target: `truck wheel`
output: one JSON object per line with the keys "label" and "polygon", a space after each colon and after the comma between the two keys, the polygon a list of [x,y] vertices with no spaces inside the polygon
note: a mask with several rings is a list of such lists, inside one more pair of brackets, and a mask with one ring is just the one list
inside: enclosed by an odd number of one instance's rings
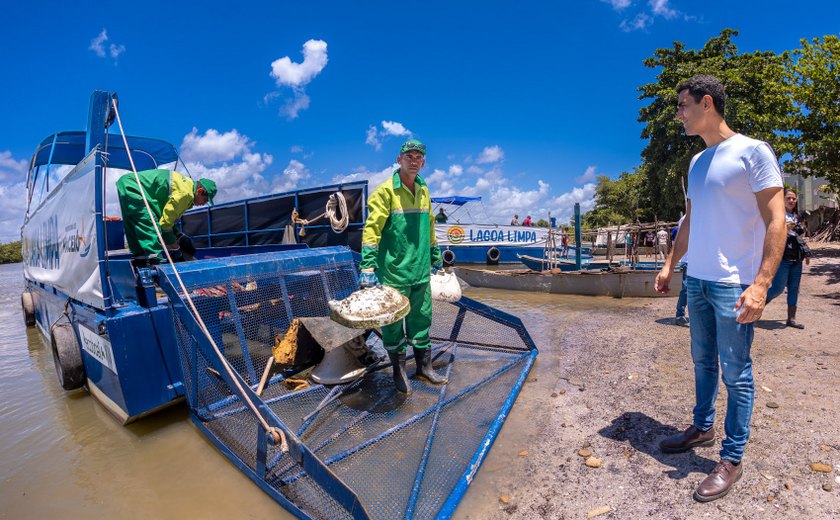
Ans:
{"label": "truck wheel", "polygon": [[35,325],[36,320],[35,317],[35,310],[34,301],[31,292],[26,291],[21,294],[21,301],[22,311],[24,318],[25,324],[30,327]]}
{"label": "truck wheel", "polygon": [[85,371],[80,347],[71,323],[62,323],[53,326],[51,330],[51,344],[55,367],[59,382],[64,390],[70,391],[82,387],[86,379]]}
{"label": "truck wheel", "polygon": [[455,264],[456,260],[456,256],[453,250],[447,249],[442,252],[442,260],[445,266],[449,267]]}
{"label": "truck wheel", "polygon": [[500,257],[500,253],[499,249],[495,247],[492,247],[486,252],[487,262],[488,265],[498,265]]}

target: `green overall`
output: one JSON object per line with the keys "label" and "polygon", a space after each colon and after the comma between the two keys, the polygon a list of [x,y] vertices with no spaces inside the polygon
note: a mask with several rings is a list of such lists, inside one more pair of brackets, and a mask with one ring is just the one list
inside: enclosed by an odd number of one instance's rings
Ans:
{"label": "green overall", "polygon": [[382,284],[393,287],[410,299],[410,311],[404,320],[382,328],[384,347],[390,352],[403,352],[408,344],[421,349],[430,347],[429,333],[432,319],[432,301],[429,281],[431,266],[441,263],[441,255],[434,233],[434,220],[428,188],[422,178],[417,176],[415,180],[415,194],[402,184],[398,168],[391,179],[378,186],[368,198],[368,216],[362,236],[362,269],[373,268]]}
{"label": "green overall", "polygon": [[[172,244],[176,242],[173,227],[182,214],[194,204],[196,184],[192,180],[174,171],[158,169],[138,172],[141,184],[165,243]],[[162,247],[156,234],[153,223],[149,217],[133,172],[120,177],[116,183],[127,243],[134,257],[140,259],[163,258]]]}

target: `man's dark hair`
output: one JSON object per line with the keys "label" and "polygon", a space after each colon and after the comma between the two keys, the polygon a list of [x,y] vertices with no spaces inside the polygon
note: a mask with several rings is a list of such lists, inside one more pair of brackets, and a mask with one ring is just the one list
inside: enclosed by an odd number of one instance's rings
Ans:
{"label": "man's dark hair", "polygon": [[687,89],[689,93],[698,104],[705,95],[711,96],[715,109],[722,117],[724,116],[725,100],[726,96],[724,86],[717,77],[706,75],[699,75],[691,78],[680,83],[676,88],[678,94]]}

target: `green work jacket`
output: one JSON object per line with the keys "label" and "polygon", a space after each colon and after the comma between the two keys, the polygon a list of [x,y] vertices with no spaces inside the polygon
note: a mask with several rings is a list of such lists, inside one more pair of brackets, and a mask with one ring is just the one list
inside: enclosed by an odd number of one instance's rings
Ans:
{"label": "green work jacket", "polygon": [[[177,242],[172,228],[187,209],[193,205],[195,196],[196,184],[193,180],[172,170],[158,169],[138,172],[141,184],[157,220],[165,243],[170,244]],[[133,174],[125,174],[119,179],[117,185],[119,198],[126,198],[127,207],[145,214],[146,211]]]}
{"label": "green work jacket", "polygon": [[441,255],[434,232],[434,219],[428,187],[420,175],[415,178],[415,194],[402,184],[398,168],[391,179],[378,186],[368,198],[368,215],[362,237],[362,269],[374,268],[377,276],[383,284],[395,287],[406,287],[429,282],[431,266],[441,263]]}

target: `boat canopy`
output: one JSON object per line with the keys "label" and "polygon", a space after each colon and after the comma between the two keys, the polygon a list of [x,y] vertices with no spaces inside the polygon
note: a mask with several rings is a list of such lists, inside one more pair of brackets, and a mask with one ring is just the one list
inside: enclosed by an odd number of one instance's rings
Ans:
{"label": "boat canopy", "polygon": [[[87,155],[86,145],[87,135],[85,131],[66,131],[50,135],[41,142],[30,163],[30,170],[45,164],[76,165]],[[178,159],[177,151],[173,145],[163,140],[133,136],[126,136],[137,170],[155,169],[162,165],[174,162]],[[106,163],[108,167],[127,170],[131,170],[131,165],[128,159],[122,137],[115,134],[109,134],[107,140],[107,150]]]}
{"label": "boat canopy", "polygon": [[480,201],[482,197],[447,196],[449,197],[435,197],[431,198],[431,203],[445,204],[461,206],[469,202]]}

